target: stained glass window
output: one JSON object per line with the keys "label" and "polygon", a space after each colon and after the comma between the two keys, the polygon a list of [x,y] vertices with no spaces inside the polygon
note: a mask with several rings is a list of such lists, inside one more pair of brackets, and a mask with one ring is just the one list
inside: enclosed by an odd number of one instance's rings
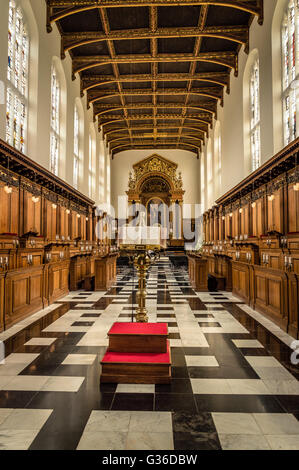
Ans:
{"label": "stained glass window", "polygon": [[51,79],[51,120],[50,143],[50,171],[56,175],[58,175],[59,163],[60,137],[60,87],[56,69],[55,66],[52,66]]}
{"label": "stained glass window", "polygon": [[282,74],[282,96],[283,112],[284,134],[284,143],[286,145],[292,141],[297,137],[297,128],[296,121],[298,94],[297,90],[298,78],[298,60],[299,36],[299,0],[291,0],[288,5],[282,24],[282,65],[283,69]]}
{"label": "stained glass window", "polygon": [[220,127],[220,123],[219,121],[216,125],[215,129],[214,146],[214,157],[215,165],[214,169],[215,173],[215,190],[216,196],[220,196],[221,184],[221,172],[222,174],[221,167],[221,136]]}
{"label": "stained glass window", "polygon": [[254,171],[259,167],[261,162],[260,141],[260,91],[259,68],[259,60],[257,59],[254,63],[251,71],[250,82],[250,109],[251,113],[250,130],[251,154],[251,170]]}
{"label": "stained glass window", "polygon": [[9,5],[8,36],[8,55],[7,78],[6,124],[6,139],[8,143],[24,153],[26,149],[27,115],[28,73],[29,39],[22,10],[17,5],[16,1],[10,0]]}
{"label": "stained glass window", "polygon": [[80,160],[79,155],[79,115],[78,111],[77,106],[75,106],[74,117],[74,153],[73,158],[74,162],[73,173],[73,184],[76,189],[78,189],[79,175],[79,164]]}

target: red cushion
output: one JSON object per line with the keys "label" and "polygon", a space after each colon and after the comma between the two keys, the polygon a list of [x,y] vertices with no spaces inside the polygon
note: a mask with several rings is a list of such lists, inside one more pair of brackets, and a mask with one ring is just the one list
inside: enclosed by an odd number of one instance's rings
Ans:
{"label": "red cushion", "polygon": [[137,323],[119,322],[115,322],[112,326],[107,335],[113,334],[118,335],[168,335],[168,328],[167,323]]}
{"label": "red cushion", "polygon": [[113,352],[107,351],[102,360],[101,363],[134,363],[147,364],[145,363],[152,364],[152,363],[159,364],[170,364],[170,357],[169,342],[167,342],[167,353],[125,353]]}

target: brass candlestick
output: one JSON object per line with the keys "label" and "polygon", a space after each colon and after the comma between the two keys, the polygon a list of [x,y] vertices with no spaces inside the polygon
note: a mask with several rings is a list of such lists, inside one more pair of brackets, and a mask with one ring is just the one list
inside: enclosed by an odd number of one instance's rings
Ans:
{"label": "brass candlestick", "polygon": [[159,247],[155,245],[120,245],[121,255],[128,256],[131,261],[136,269],[138,274],[138,283],[137,300],[138,306],[136,310],[136,322],[148,322],[148,319],[146,305],[146,298],[147,294],[146,287],[146,276],[149,266],[155,262],[159,259]]}

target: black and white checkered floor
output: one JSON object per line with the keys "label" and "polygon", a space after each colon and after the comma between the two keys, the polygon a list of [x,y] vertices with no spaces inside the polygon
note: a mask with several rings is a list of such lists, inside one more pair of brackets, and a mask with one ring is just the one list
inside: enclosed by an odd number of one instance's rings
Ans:
{"label": "black and white checkered floor", "polygon": [[4,364],[0,365],[0,449],[93,449],[116,450],[287,449],[299,449],[299,366],[292,365],[290,345],[292,338],[227,292],[203,293],[194,291],[190,286],[186,269],[174,267],[167,257],[163,257],[158,264],[152,267],[147,281],[149,321],[168,322],[172,355],[172,383],[168,385],[129,385],[99,384],[100,368],[99,362],[107,347],[107,332],[114,321],[130,321],[132,309],[136,301],[136,280],[128,268],[122,268],[118,273],[116,286],[105,292],[74,292],[47,309],[33,315],[0,335],[0,340],[5,341],[7,357]]}

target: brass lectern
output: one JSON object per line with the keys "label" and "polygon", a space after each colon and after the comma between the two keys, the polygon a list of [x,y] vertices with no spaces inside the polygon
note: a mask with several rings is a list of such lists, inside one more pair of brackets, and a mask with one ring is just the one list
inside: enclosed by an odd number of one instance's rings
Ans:
{"label": "brass lectern", "polygon": [[138,283],[137,300],[138,306],[136,312],[136,322],[148,322],[148,319],[146,305],[146,275],[149,267],[159,259],[160,255],[160,244],[120,244],[119,248],[122,255],[128,257],[136,269],[138,274]]}

